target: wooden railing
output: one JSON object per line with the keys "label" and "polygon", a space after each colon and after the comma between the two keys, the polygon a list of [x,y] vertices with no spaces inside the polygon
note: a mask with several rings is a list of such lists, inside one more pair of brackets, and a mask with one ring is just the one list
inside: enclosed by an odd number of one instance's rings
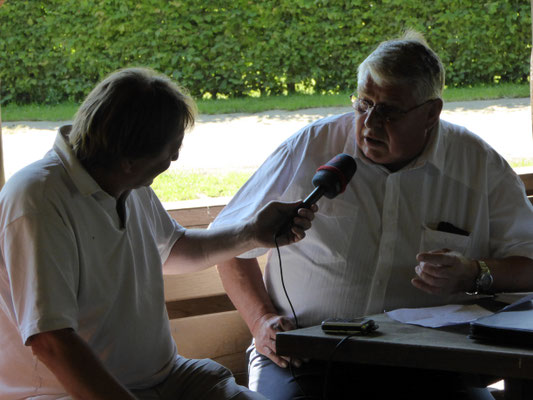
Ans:
{"label": "wooden railing", "polygon": [[[164,279],[165,291],[165,297],[173,336],[177,344],[179,353],[187,358],[210,358],[229,368],[233,373],[238,383],[247,385],[247,366],[245,360],[245,350],[250,345],[252,337],[246,325],[224,291],[221,281],[215,268],[209,268],[200,272],[177,275],[165,275]],[[183,202],[166,205],[170,215],[186,228],[201,229],[207,228],[225,205],[228,199],[212,199],[204,201]],[[260,265],[263,269],[266,262],[266,255],[259,258]]]}
{"label": "wooden railing", "polygon": [[533,168],[531,167],[525,167],[523,168],[517,168],[516,171],[519,175],[523,182],[525,186],[526,193],[531,202],[533,203],[532,199],[533,195]]}
{"label": "wooden railing", "polygon": [[[216,269],[210,268],[200,272],[178,275],[166,275],[164,280],[165,288],[165,295],[173,336],[178,346],[178,350],[181,355],[191,358],[211,358],[232,370],[238,382],[246,385],[247,377],[244,352],[251,341],[250,332],[224,291]],[[212,199],[204,201],[181,202],[166,205],[170,215],[186,228],[207,228],[226,204],[229,199]],[[521,169],[520,176],[525,185],[527,195],[533,203],[533,171]],[[266,262],[266,255],[258,259],[263,269]]]}

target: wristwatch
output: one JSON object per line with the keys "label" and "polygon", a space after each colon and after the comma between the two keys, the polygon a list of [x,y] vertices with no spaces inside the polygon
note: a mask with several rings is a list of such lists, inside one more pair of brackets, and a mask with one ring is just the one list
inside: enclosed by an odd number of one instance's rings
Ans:
{"label": "wristwatch", "polygon": [[485,262],[480,260],[476,260],[479,267],[479,273],[476,279],[475,284],[475,291],[468,294],[473,294],[488,293],[488,292],[492,286],[493,282],[493,277],[491,273],[489,268]]}

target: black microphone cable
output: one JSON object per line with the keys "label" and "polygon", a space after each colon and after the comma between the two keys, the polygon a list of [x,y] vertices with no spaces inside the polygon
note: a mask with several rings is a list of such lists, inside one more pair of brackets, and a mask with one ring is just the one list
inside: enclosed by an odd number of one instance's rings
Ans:
{"label": "black microphone cable", "polygon": [[[274,240],[278,256],[280,277],[283,290],[290,307],[294,320],[296,329],[300,328],[297,316],[287,291],[284,280],[280,250],[277,240],[277,234],[274,235]],[[299,381],[292,367],[292,359],[290,356],[288,366],[291,375],[294,381],[297,385],[303,395],[303,399],[315,400],[315,398],[307,395],[304,390]]]}
{"label": "black microphone cable", "polygon": [[284,293],[291,309],[292,313],[295,323],[296,329],[299,329],[299,325],[297,317],[294,308],[290,299],[285,285],[282,266],[282,262],[281,258],[280,249],[277,240],[277,234],[274,235],[274,240],[278,256],[279,266],[280,277]]}
{"label": "black microphone cable", "polygon": [[[326,364],[325,370],[322,396],[322,400],[327,400],[328,384],[332,361],[334,355],[341,346],[350,338],[360,334],[359,332],[354,333],[346,336],[340,341],[337,344],[331,353]],[[287,291],[284,279],[280,249],[277,240],[277,236],[275,233],[274,237],[274,241],[278,257],[280,277],[283,290],[290,307],[295,323],[296,330],[300,328],[296,313]],[[288,368],[293,379],[299,387],[304,399],[316,400],[316,398],[306,394],[297,377],[292,367],[292,358],[289,358]]]}
{"label": "black microphone cable", "polygon": [[[311,194],[304,200],[300,206],[308,209],[324,195],[328,198],[332,199],[345,190],[347,184],[356,172],[357,165],[353,157],[347,154],[340,153],[325,164],[318,168],[312,181],[315,188]],[[295,323],[296,329],[300,328],[296,314],[285,285],[283,273],[281,256],[279,246],[277,240],[278,235],[288,230],[290,231],[291,221],[287,221],[287,223],[282,227],[278,233],[274,234],[274,240],[278,256],[280,277],[283,290],[289,304]],[[313,399],[313,397],[307,396],[297,379],[292,368],[291,358],[289,358],[289,369],[292,376],[303,394],[304,398]]]}
{"label": "black microphone cable", "polygon": [[343,344],[350,338],[360,334],[359,332],[358,332],[347,335],[343,339],[339,341],[333,350],[330,354],[327,361],[326,366],[324,377],[323,389],[322,398],[324,400],[328,400],[328,383],[333,357],[337,350],[340,349]]}

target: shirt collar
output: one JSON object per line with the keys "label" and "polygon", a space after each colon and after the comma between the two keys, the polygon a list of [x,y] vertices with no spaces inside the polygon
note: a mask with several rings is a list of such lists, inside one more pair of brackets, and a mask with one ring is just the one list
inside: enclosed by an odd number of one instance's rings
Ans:
{"label": "shirt collar", "polygon": [[98,184],[89,174],[76,157],[72,148],[67,139],[72,127],[71,125],[65,125],[60,127],[53,146],[53,149],[60,159],[66,171],[79,191],[84,196],[89,196],[102,191],[101,187]]}
{"label": "shirt collar", "polygon": [[428,142],[425,147],[422,153],[414,160],[408,165],[403,169],[408,169],[417,168],[422,166],[426,163],[429,163],[433,165],[438,169],[442,171],[444,167],[444,153],[446,152],[442,151],[443,144],[442,123],[439,119],[438,125],[430,132],[430,136]]}

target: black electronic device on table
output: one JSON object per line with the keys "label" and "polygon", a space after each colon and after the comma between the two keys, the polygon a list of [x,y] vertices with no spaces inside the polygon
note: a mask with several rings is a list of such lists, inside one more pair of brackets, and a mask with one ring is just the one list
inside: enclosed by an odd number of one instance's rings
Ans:
{"label": "black electronic device on table", "polygon": [[363,317],[363,318],[350,319],[334,318],[323,320],[321,326],[322,330],[326,333],[339,334],[346,334],[348,335],[358,333],[362,334],[366,334],[376,330],[380,327],[371,319]]}

